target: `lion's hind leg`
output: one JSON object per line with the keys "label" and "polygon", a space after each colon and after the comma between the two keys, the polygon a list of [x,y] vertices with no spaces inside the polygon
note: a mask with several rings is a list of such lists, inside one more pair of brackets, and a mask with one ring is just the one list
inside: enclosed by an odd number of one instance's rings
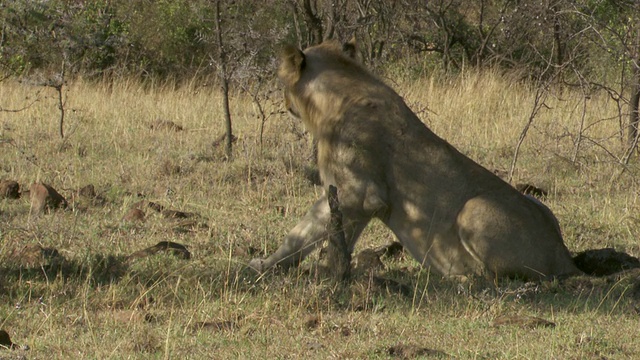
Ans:
{"label": "lion's hind leg", "polygon": [[507,198],[492,196],[478,196],[467,201],[457,218],[458,231],[461,242],[474,259],[483,264],[485,274],[489,276],[508,277],[516,277],[532,280],[545,279],[560,275],[576,273],[569,253],[564,245],[556,223],[536,204],[523,197],[512,196]]}
{"label": "lion's hind leg", "polygon": [[488,277],[520,277],[530,279],[538,279],[546,277],[548,269],[544,260],[539,257],[541,250],[535,248],[535,234],[527,233],[530,231],[541,232],[533,229],[528,229],[533,223],[515,208],[507,209],[502,205],[501,199],[485,196],[478,196],[467,201],[457,218],[458,236],[465,249],[481,266],[483,274]]}

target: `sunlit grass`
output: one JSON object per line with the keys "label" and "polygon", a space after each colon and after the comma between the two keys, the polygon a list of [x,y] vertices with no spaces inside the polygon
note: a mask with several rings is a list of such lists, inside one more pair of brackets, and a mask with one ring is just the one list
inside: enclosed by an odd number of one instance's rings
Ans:
{"label": "sunlit grass", "polygon": [[[75,80],[65,87],[65,140],[58,135],[59,113],[55,90],[31,87],[8,80],[0,83],[0,107],[15,110],[37,99],[33,105],[21,112],[0,112],[0,178],[17,180],[25,189],[34,181],[46,181],[71,200],[76,190],[91,183],[106,201],[103,207],[78,201],[72,209],[38,217],[30,213],[28,199],[0,201],[0,328],[9,331],[15,343],[30,345],[27,358],[387,358],[391,347],[401,344],[435,350],[459,358],[631,358],[639,355],[633,277],[623,277],[619,282],[578,279],[564,283],[523,284],[516,282],[491,283],[477,278],[461,284],[421,270],[408,256],[385,260],[386,269],[379,274],[399,282],[411,290],[410,294],[386,290],[362,273],[345,289],[317,276],[306,262],[302,269],[267,275],[260,280],[242,270],[251,257],[272,252],[321,191],[306,179],[312,147],[300,124],[281,114],[272,115],[265,123],[264,136],[260,143],[260,121],[253,102],[242,92],[232,94],[232,116],[236,136],[233,161],[226,161],[222,147],[212,144],[224,131],[219,91],[214,87],[143,86],[133,81],[120,80],[108,85]],[[559,89],[551,91],[524,140],[513,181],[531,183],[549,190],[548,204],[559,218],[570,250],[610,247],[638,256],[638,166],[634,158],[625,168],[618,161],[625,153],[616,109],[606,94],[590,94],[583,118],[583,93]],[[536,87],[490,71],[459,76],[417,79],[393,85],[430,128],[476,161],[501,174],[509,171],[516,142],[533,109]],[[121,219],[133,204],[145,198],[173,209],[197,213],[196,227],[186,227],[147,208],[145,223],[127,223]],[[15,251],[28,243],[56,248],[64,259],[54,265],[23,266],[14,257]],[[126,262],[125,257],[135,251],[166,240],[182,243],[190,249],[193,259],[186,261],[165,254]],[[556,328],[493,327],[494,318],[507,315],[534,316],[555,322]],[[364,233],[359,249],[380,245],[394,238],[376,221]],[[183,127],[183,131],[151,130],[157,120],[169,120]],[[279,99],[263,102],[268,113],[280,111]]]}

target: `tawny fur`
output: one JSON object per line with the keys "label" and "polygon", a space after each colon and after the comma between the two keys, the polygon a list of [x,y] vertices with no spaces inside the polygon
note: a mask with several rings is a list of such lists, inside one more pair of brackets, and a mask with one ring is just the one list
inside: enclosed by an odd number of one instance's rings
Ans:
{"label": "tawny fur", "polygon": [[[353,44],[341,45],[335,42],[326,42],[303,51],[289,46],[282,53],[278,75],[284,87],[288,110],[303,121],[318,143],[318,164],[324,186],[334,185],[338,188],[346,237],[352,251],[361,232],[372,218],[378,218],[390,228],[413,257],[424,266],[448,276],[462,276],[475,273],[493,277],[518,277],[534,279],[580,274],[563,242],[557,220],[546,206],[523,195],[496,176],[461,153],[426,127],[396,92],[372,75],[353,59]],[[266,259],[253,259],[249,265],[258,271],[264,271],[276,265],[287,267],[296,265],[327,237],[326,229],[330,216],[326,197],[322,196],[288,235],[278,250]]]}

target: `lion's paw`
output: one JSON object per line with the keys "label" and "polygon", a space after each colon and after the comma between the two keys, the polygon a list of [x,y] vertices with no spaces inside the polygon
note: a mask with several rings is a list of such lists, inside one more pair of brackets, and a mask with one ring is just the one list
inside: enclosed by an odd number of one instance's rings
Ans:
{"label": "lion's paw", "polygon": [[262,273],[264,269],[263,268],[263,264],[264,260],[260,258],[254,258],[249,262],[248,267],[259,273]]}

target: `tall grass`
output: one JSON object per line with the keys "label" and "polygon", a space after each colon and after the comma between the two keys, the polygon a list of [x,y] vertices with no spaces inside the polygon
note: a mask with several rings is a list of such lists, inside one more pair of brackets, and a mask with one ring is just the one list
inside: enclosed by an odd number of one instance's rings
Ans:
{"label": "tall grass", "polygon": [[[410,295],[380,285],[363,273],[346,289],[320,279],[311,268],[264,276],[258,280],[243,268],[250,258],[272,252],[321,191],[306,179],[312,147],[300,124],[283,115],[272,116],[265,122],[263,144],[255,105],[244,93],[233,94],[232,108],[233,124],[237,138],[234,161],[224,161],[224,150],[212,143],[224,131],[219,92],[213,87],[144,86],[134,81],[120,80],[108,85],[76,81],[65,87],[65,140],[58,137],[58,103],[55,92],[10,81],[0,82],[0,107],[15,110],[37,99],[33,105],[20,112],[0,112],[0,177],[18,181],[25,188],[34,181],[47,181],[69,199],[75,199],[74,209],[41,216],[30,214],[28,199],[0,202],[0,327],[9,331],[16,343],[30,345],[29,358],[387,358],[391,347],[400,344],[432,349],[460,358],[626,358],[640,355],[632,278],[626,277],[615,283],[582,279],[573,282],[525,285],[507,281],[495,285],[475,278],[463,285],[426,272],[408,257],[389,259],[380,274],[413,289]],[[639,256],[638,238],[637,161],[624,166],[617,160],[624,154],[616,108],[605,94],[590,94],[583,114],[584,94],[566,89],[552,89],[523,143],[513,182],[528,182],[549,190],[548,204],[558,216],[569,248],[575,251],[611,246]],[[501,174],[509,170],[516,142],[532,111],[536,89],[509,76],[490,72],[467,73],[455,78],[433,77],[401,82],[393,85],[430,128],[480,164]],[[131,223],[121,220],[128,209],[143,198],[170,208],[197,213],[196,226],[187,226],[146,209],[146,222]],[[194,256],[188,262],[164,254],[124,263],[125,255],[167,239],[187,245]],[[56,264],[25,265],[15,255],[26,243],[56,248],[64,258]],[[493,318],[504,315],[539,316],[557,323],[555,328],[492,327]],[[379,245],[393,238],[378,222],[367,228],[358,249]],[[89,204],[73,195],[78,188],[91,183],[106,200],[104,205]],[[158,120],[170,120],[183,127],[183,131],[149,129]],[[277,100],[263,103],[268,112],[280,111]]]}

